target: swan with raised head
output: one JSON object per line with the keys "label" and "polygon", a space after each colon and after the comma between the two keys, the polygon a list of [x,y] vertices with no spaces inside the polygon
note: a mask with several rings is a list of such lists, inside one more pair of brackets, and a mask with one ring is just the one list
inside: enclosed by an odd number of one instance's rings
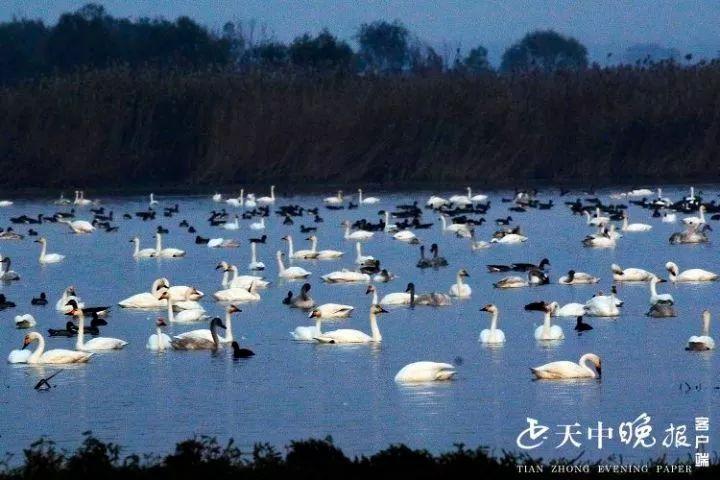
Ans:
{"label": "swan with raised head", "polygon": [[551,320],[551,314],[554,309],[554,305],[551,303],[549,304],[545,302],[535,302],[524,306],[525,310],[536,311],[541,311],[544,315],[543,325],[536,328],[534,334],[535,339],[539,341],[548,341],[561,340],[565,338],[562,328],[558,325],[552,325]]}
{"label": "swan with raised head", "polygon": [[155,256],[159,258],[175,258],[184,257],[187,253],[183,250],[175,248],[162,248],[162,239],[160,233],[156,233],[155,236],[156,239]]}
{"label": "swan with raised head", "polygon": [[463,279],[469,277],[469,274],[466,269],[462,269],[457,272],[456,278],[456,282],[451,285],[449,293],[452,296],[460,298],[469,298],[472,293],[472,288],[468,285],[463,282]]}
{"label": "swan with raised head", "polygon": [[649,301],[650,305],[663,304],[674,305],[674,300],[671,294],[658,294],[656,287],[657,283],[662,283],[667,281],[654,277],[650,282],[650,299]]}
{"label": "swan with raised head", "polygon": [[265,221],[265,217],[261,217],[259,221],[251,223],[249,226],[251,230],[263,230],[266,228]]}
{"label": "swan with raised head", "polygon": [[374,236],[374,232],[367,231],[363,230],[356,230],[351,232],[351,223],[348,221],[346,221],[341,224],[345,227],[344,237],[346,240],[361,241],[365,241],[369,240]]}
{"label": "swan with raised head", "polygon": [[314,339],[320,343],[341,344],[348,344],[381,343],[382,337],[377,322],[377,315],[388,312],[378,305],[372,305],[369,313],[371,336],[361,331],[352,329],[340,329],[322,333]]}
{"label": "swan with raised head", "polygon": [[222,261],[216,266],[216,270],[221,269],[223,270],[223,275],[221,285],[225,288],[251,288],[255,290],[259,288],[267,288],[270,283],[259,276],[253,275],[238,275],[238,268],[234,265],[229,265],[226,261]]}
{"label": "swan with raised head", "polygon": [[336,195],[331,197],[327,197],[323,199],[323,202],[328,205],[336,206],[341,205],[344,201],[343,191],[338,191]]}
{"label": "swan with raised head", "polygon": [[315,320],[315,325],[307,326],[300,326],[295,328],[290,334],[294,340],[299,341],[314,341],[315,338],[322,335],[321,328],[322,322],[322,318],[319,314],[314,316]]}
{"label": "swan with raised head", "polygon": [[240,229],[239,219],[239,215],[235,215],[233,221],[231,222],[227,222],[222,225],[222,228],[226,230],[235,231]]}
{"label": "swan with raised head", "polygon": [[65,315],[70,315],[74,317],[78,326],[78,333],[76,341],[76,350],[81,351],[95,351],[118,350],[123,348],[127,345],[126,341],[120,339],[108,337],[97,337],[93,338],[87,342],[84,341],[84,334],[85,322],[83,312],[75,300],[69,300],[67,305],[72,309]]}
{"label": "swan with raised head", "polygon": [[130,242],[134,244],[133,258],[148,258],[156,256],[156,249],[150,248],[140,249],[140,239],[136,235]]}
{"label": "swan with raised head", "polygon": [[[219,343],[232,343],[234,340],[232,328],[232,320],[233,314],[243,312],[240,308],[234,305],[228,305],[225,310],[225,319],[224,323],[225,327],[225,336],[218,336]],[[185,332],[175,336],[172,338],[179,339],[191,338],[204,339],[208,341],[213,341],[212,333],[210,329],[197,329],[191,331]]]}
{"label": "swan with raised head", "polygon": [[169,288],[169,281],[163,277],[154,281],[149,292],[139,293],[120,301],[118,305],[124,308],[153,309],[163,308],[167,306],[167,301],[159,299],[163,292],[163,291]]}
{"label": "swan with raised head", "polygon": [[667,271],[669,272],[669,277],[672,282],[698,282],[715,281],[720,277],[716,273],[701,269],[690,269],[680,272],[678,265],[673,262],[667,262],[665,266]]}
{"label": "swan with raised head", "polygon": [[275,204],[276,200],[275,193],[275,185],[271,185],[270,188],[270,195],[257,198],[256,201],[257,204],[263,206],[271,205]]}
{"label": "swan with raised head", "polygon": [[251,249],[251,261],[248,265],[248,269],[252,271],[261,271],[265,269],[265,264],[257,260],[256,245],[255,241],[250,243]]}
{"label": "swan with raised head", "polygon": [[158,318],[155,323],[156,327],[156,333],[151,335],[150,336],[146,344],[146,348],[153,351],[162,351],[167,350],[171,348],[171,338],[167,334],[163,333],[162,328],[167,325],[162,318]]}
{"label": "swan with raised head", "polygon": [[458,233],[462,231],[466,231],[469,232],[469,227],[465,224],[454,223],[448,224],[446,215],[441,215],[439,218],[442,224],[442,228],[443,232]]}
{"label": "swan with raised head", "polygon": [[[533,375],[538,379],[558,380],[563,379],[575,379],[588,378],[592,379],[601,377],[601,359],[595,354],[591,353],[587,353],[580,358],[578,363],[567,361],[558,361],[531,368]],[[592,363],[595,369],[594,370],[588,366],[588,362]]]}
{"label": "swan with raised head", "polygon": [[318,256],[318,252],[311,249],[303,249],[295,251],[294,249],[294,245],[292,236],[288,235],[281,238],[288,243],[288,258],[293,259],[301,259],[305,260],[310,259],[316,259]]}
{"label": "swan with raised head", "polygon": [[312,286],[308,283],[306,283],[301,286],[300,292],[297,296],[293,296],[293,292],[289,291],[286,297],[282,301],[282,303],[291,307],[295,308],[306,309],[310,309],[315,306],[315,302],[312,298],[308,293]]}
{"label": "swan with raised head", "polygon": [[441,363],[429,361],[421,361],[411,363],[403,367],[396,375],[394,381],[400,383],[423,383],[439,381],[445,381],[452,380],[457,373],[453,365],[446,363]]}
{"label": "swan with raised head", "polygon": [[621,231],[626,232],[646,232],[651,230],[652,226],[648,224],[639,223],[635,223],[629,224],[629,218],[625,210],[623,213],[623,219],[621,227]]}
{"label": "swan with raised head", "polygon": [[65,255],[63,255],[56,253],[47,253],[47,241],[43,236],[35,241],[35,243],[39,243],[41,246],[41,252],[39,258],[39,262],[42,264],[48,264],[61,262],[65,259]]}
{"label": "swan with raised head", "polygon": [[613,280],[617,282],[648,282],[657,277],[652,273],[643,269],[635,268],[630,268],[622,269],[618,264],[612,264],[611,269],[613,273]]}
{"label": "swan with raised head", "polygon": [[370,205],[379,203],[380,199],[377,197],[364,197],[363,195],[363,191],[362,189],[358,189],[358,202],[361,204],[365,204]]}
{"label": "swan with raised head", "polygon": [[704,215],[705,211],[705,206],[701,205],[699,208],[699,216],[694,216],[683,218],[682,221],[685,225],[692,226],[699,226],[707,222]]}
{"label": "swan with raised head", "polygon": [[16,281],[21,279],[17,272],[11,270],[12,262],[10,257],[3,257],[0,254],[0,281],[7,282]]}
{"label": "swan with raised head", "polygon": [[169,290],[163,290],[159,298],[167,303],[167,315],[169,323],[191,323],[204,320],[209,317],[205,314],[205,310],[201,307],[180,310],[176,315],[174,312],[175,300]]}
{"label": "swan with raised head", "polygon": [[283,254],[279,249],[276,253],[276,257],[279,271],[278,275],[280,278],[291,279],[302,279],[307,278],[312,273],[300,267],[294,266],[286,268],[284,265],[282,258],[284,254]]}
{"label": "swan with raised head", "polygon": [[491,316],[491,323],[489,329],[483,329],[480,333],[479,338],[479,342],[489,344],[499,344],[505,342],[505,336],[502,330],[497,329],[499,312],[498,308],[493,304],[488,304],[479,310],[489,313]]}
{"label": "swan with raised head", "polygon": [[322,250],[318,251],[317,248],[318,242],[318,238],[314,235],[313,235],[305,239],[311,241],[311,250],[317,253],[316,259],[327,260],[336,259],[342,257],[344,254],[344,252],[335,250]]}
{"label": "swan with raised head", "polygon": [[74,299],[82,309],[86,306],[82,303],[80,299],[76,294],[75,287],[71,285],[64,289],[63,293],[60,298],[56,303],[56,310],[61,312],[66,313],[67,309],[66,307],[67,303],[70,299]]}
{"label": "swan with raised head", "polygon": [[[94,353],[63,349],[54,349],[45,351],[45,341],[41,334],[35,332],[31,332],[24,336],[23,345],[23,350],[28,346],[34,342],[38,342],[38,347],[29,355],[23,354],[12,353],[8,360],[11,363],[46,364],[63,364],[84,363],[88,362]],[[22,359],[24,359],[24,362],[17,362]]]}
{"label": "swan with raised head", "polygon": [[615,225],[611,223],[608,230],[604,230],[600,233],[589,235],[584,238],[582,242],[585,247],[604,248],[614,248],[616,245],[616,240]]}
{"label": "swan with raised head", "polygon": [[411,302],[411,297],[410,293],[406,290],[405,292],[395,292],[384,295],[378,302],[378,295],[376,287],[372,285],[368,285],[366,290],[366,294],[373,293],[373,303],[386,306],[393,305],[409,305]]}
{"label": "swan with raised head", "polygon": [[368,255],[364,255],[362,252],[362,245],[360,241],[356,241],[356,255],[355,262],[357,265],[361,265],[371,261],[375,261],[375,257]]}
{"label": "swan with raised head", "polygon": [[700,336],[691,336],[688,340],[687,350],[696,351],[703,351],[715,349],[715,342],[710,336],[710,327],[711,315],[708,310],[704,310],[702,314],[703,328]]}

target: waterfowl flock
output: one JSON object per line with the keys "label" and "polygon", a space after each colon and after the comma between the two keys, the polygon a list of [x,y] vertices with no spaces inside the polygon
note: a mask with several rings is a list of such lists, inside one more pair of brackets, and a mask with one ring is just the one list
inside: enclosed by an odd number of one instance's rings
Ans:
{"label": "waterfowl flock", "polygon": [[[608,195],[582,194],[557,204],[536,190],[518,191],[494,205],[487,194],[474,194],[471,188],[447,198],[435,194],[395,205],[357,189],[357,196],[339,192],[297,205],[292,197],[277,196],[273,185],[267,195],[257,197],[241,189],[238,196],[217,194],[194,201],[208,213],[204,220],[184,218],[180,205],[151,194],[140,206],[118,214],[77,190],[73,200],[63,197],[48,203],[46,212],[18,212],[20,202],[7,200],[0,221],[11,224],[0,231],[1,273],[0,311],[12,311],[12,328],[29,331],[18,338],[19,349],[8,349],[8,362],[15,364],[62,364],[91,363],[95,355],[118,355],[130,340],[100,335],[101,330],[113,329],[113,308],[154,312],[147,320],[146,349],[152,352],[209,350],[245,360],[264,353],[241,346],[244,337],[233,336],[232,317],[242,318],[240,304],[257,304],[278,291],[277,315],[302,323],[289,332],[287,349],[299,342],[330,346],[404,342],[403,337],[383,336],[380,329],[404,308],[410,317],[428,306],[444,322],[448,307],[462,306],[462,314],[479,320],[478,332],[467,332],[481,345],[500,347],[519,339],[500,330],[501,309],[504,326],[515,321],[519,315],[530,315],[537,324],[526,327],[526,335],[546,347],[577,340],[572,331],[592,339],[594,329],[588,318],[619,322],[628,306],[619,297],[617,285],[647,284],[649,318],[683,318],[687,304],[681,284],[715,282],[720,276],[709,267],[693,263],[693,255],[675,250],[681,245],[709,244],[713,219],[720,219],[720,204],[695,191],[672,202],[661,191],[639,190]],[[106,255],[122,256],[153,273],[153,280],[137,287],[140,293],[113,300],[114,306],[82,302],[74,286],[67,287],[48,310],[48,285],[22,283],[25,273],[32,269],[63,269],[69,284],[77,282],[72,268],[86,249],[106,249]],[[576,363],[559,358],[541,366],[527,365],[531,378],[547,380],[601,378],[601,355],[588,351]],[[544,221],[546,211],[556,209],[574,220],[582,234],[573,239],[575,252],[553,250],[552,240],[532,237],[526,225]],[[457,377],[461,363],[419,357],[405,366],[397,365],[395,380],[404,383],[446,381]],[[647,264],[621,267],[611,252],[677,224]],[[190,274],[199,267],[222,276],[215,285],[189,285],[176,285],[165,271],[187,262]],[[708,310],[702,312],[702,329],[677,345],[693,352],[714,350]],[[19,265],[7,251],[32,250],[31,242],[40,244],[38,261]],[[584,301],[560,304],[554,284],[586,295]],[[123,235],[127,225],[151,224],[153,235]],[[535,242],[546,245],[547,256],[531,259],[524,251]],[[378,245],[389,238],[403,254],[391,258]],[[455,281],[444,284],[433,282],[434,274],[451,268]],[[352,306],[326,297],[333,291],[351,292]],[[11,299],[20,291],[31,288],[32,300],[20,305]],[[582,258],[592,257],[606,264],[605,268],[590,272]],[[354,322],[354,327],[327,328],[325,323]],[[582,344],[601,353],[609,348],[599,343]],[[314,285],[327,285],[316,302]],[[657,289],[673,284],[674,295]],[[68,345],[64,339],[73,338],[74,348],[53,348]],[[49,245],[64,253],[51,253]],[[555,264],[568,268],[554,271]]]}

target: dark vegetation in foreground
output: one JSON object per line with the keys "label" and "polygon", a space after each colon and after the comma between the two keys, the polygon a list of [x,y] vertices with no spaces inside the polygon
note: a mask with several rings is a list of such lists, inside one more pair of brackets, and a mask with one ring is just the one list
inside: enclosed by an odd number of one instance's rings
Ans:
{"label": "dark vegetation in foreground", "polygon": [[654,62],[647,57],[632,64],[601,68],[588,62],[586,48],[576,40],[551,31],[531,32],[507,49],[497,72],[487,62],[487,50],[478,45],[464,53],[459,46],[440,53],[418,39],[401,22],[374,22],[358,26],[356,50],[326,30],[283,44],[257,33],[252,25],[229,23],[215,33],[183,16],[175,20],[114,18],[96,4],[62,15],[55,26],[21,18],[0,24],[0,140],[0,187],[7,189],[55,187],[114,188],[221,185],[275,182],[286,190],[305,184],[449,184],[473,180],[476,185],[517,186],[530,182],[604,185],[645,181],[680,182],[687,180],[720,181],[720,60],[692,62],[692,58]]}
{"label": "dark vegetation in foreground", "polygon": [[[121,478],[125,479],[204,478],[250,478],[254,479],[285,478],[313,479],[318,478],[474,478],[487,475],[492,478],[512,476],[517,477],[531,475],[538,477],[559,476],[551,473],[553,465],[566,471],[580,471],[562,474],[563,478],[578,478],[620,476],[627,478],[627,473],[598,474],[598,465],[630,465],[617,459],[596,463],[562,459],[551,461],[506,453],[498,457],[491,456],[484,448],[470,449],[460,446],[448,453],[434,455],[424,450],[414,450],[402,445],[395,445],[368,457],[349,458],[329,440],[311,440],[291,442],[284,455],[270,445],[258,444],[249,452],[241,452],[232,442],[223,446],[213,439],[202,437],[178,443],[175,452],[166,456],[136,455],[123,456],[119,447],[111,443],[104,443],[88,435],[81,446],[74,452],[61,452],[49,440],[40,440],[25,450],[25,461],[23,465],[13,468],[0,464],[0,480],[29,479],[50,479]],[[688,462],[667,463],[661,459],[645,463],[648,473],[634,473],[630,478],[655,476],[674,477],[715,478],[720,470],[716,460],[707,468],[694,469]],[[669,474],[663,472],[673,466],[684,469],[685,473]],[[542,465],[544,474],[522,472]]]}

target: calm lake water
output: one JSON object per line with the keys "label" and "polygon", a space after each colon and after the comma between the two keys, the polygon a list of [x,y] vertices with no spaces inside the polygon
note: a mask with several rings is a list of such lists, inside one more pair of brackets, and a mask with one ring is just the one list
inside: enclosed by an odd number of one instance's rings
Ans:
{"label": "calm lake water", "polygon": [[[257,304],[245,304],[233,323],[234,334],[257,355],[249,360],[234,361],[228,350],[154,353],[144,348],[159,313],[114,308],[101,335],[126,339],[130,344],[121,351],[99,354],[87,365],[63,368],[50,392],[33,391],[36,381],[59,368],[0,364],[0,452],[17,453],[41,436],[52,437],[62,448],[75,448],[86,430],[126,447],[125,452],[168,453],[177,441],[200,434],[234,439],[247,450],[257,441],[283,446],[292,439],[329,436],[349,454],[367,454],[398,442],[435,451],[449,450],[456,443],[517,451],[516,439],[531,417],[551,428],[543,445],[530,454],[544,457],[576,456],[584,449],[586,459],[618,454],[634,460],[663,455],[685,458],[695,450],[661,446],[668,425],[687,424],[688,442],[694,443],[694,417],[710,417],[711,451],[716,451],[720,400],[717,353],[685,352],[688,337],[699,333],[703,308],[720,314],[720,283],[660,286],[676,298],[677,319],[646,318],[649,294],[647,284],[617,287],[625,304],[618,319],[588,318],[595,330],[578,337],[573,331],[574,318],[557,319],[567,335],[564,341],[543,345],[532,337],[543,316],[521,308],[530,301],[584,302],[599,290],[609,291],[612,279],[609,264],[645,268],[665,276],[664,263],[672,259],[683,269],[698,267],[720,272],[716,231],[709,246],[670,246],[667,237],[682,227],[650,218],[650,211],[631,206],[630,221],[652,223],[652,232],[626,234],[614,249],[583,249],[580,239],[592,231],[583,218],[571,215],[562,198],[550,191],[539,199],[555,198],[553,210],[510,213],[530,239],[522,245],[499,245],[472,253],[468,241],[442,232],[436,214],[425,209],[424,220],[437,223],[432,229],[415,232],[426,245],[437,241],[451,266],[435,271],[415,268],[419,249],[380,233],[364,245],[364,253],[380,259],[399,278],[378,286],[380,295],[400,291],[412,280],[420,292],[448,290],[459,268],[468,269],[473,298],[442,308],[395,308],[378,319],[384,342],[378,346],[338,346],[294,342],[288,333],[297,326],[312,324],[304,312],[280,304],[289,289],[297,292],[301,283],[278,281],[274,252],[286,248],[280,237],[292,233],[296,248],[307,245],[298,225],[313,223],[307,216],[286,227],[274,214],[267,225],[268,243],[257,250],[268,267],[264,275],[273,282]],[[210,295],[221,288],[217,262],[227,260],[245,273],[250,256],[247,238],[259,236],[244,220],[238,233],[208,226],[209,211],[221,207],[207,196],[159,197],[161,207],[180,203],[180,213],[171,219],[159,215],[157,221],[121,220],[122,213],[146,209],[147,198],[102,198],[102,206],[115,212],[120,232],[73,236],[64,225],[47,223],[34,227],[49,240],[49,251],[68,255],[61,264],[39,266],[39,246],[31,240],[0,242],[0,254],[10,257],[22,280],[0,288],[18,307],[0,312],[0,354],[20,347],[26,330],[14,329],[13,316],[29,312],[38,319],[37,331],[62,327],[68,319],[54,310],[63,289],[72,283],[87,305],[114,305],[125,297],[149,290],[151,282],[162,275],[176,285],[193,285],[207,294],[202,303],[210,315],[224,316],[222,307]],[[378,219],[377,211],[417,199],[423,204],[431,192],[402,193],[368,192],[380,196],[382,203],[350,211],[327,211],[317,196],[280,197],[277,204],[297,203],[307,207],[321,206],[320,247],[345,250],[345,258],[337,261],[294,262],[311,271],[312,296],[318,303],[335,302],[356,306],[353,316],[339,324],[368,332],[366,285],[326,285],[320,276],[355,264],[354,242],[344,241],[341,220]],[[603,358],[603,381],[569,382],[532,381],[529,367],[557,360],[575,360],[588,351]],[[495,290],[491,284],[503,276],[486,272],[487,263],[537,262],[545,256],[551,260],[551,285],[511,290]],[[396,384],[392,377],[405,364],[420,360],[458,362],[458,375],[454,382],[407,387]],[[188,250],[186,259],[134,261],[129,240],[137,234],[148,248],[157,224],[170,229],[164,244]],[[633,420],[643,412],[650,415],[656,442],[653,448],[636,448],[618,441],[618,423]],[[478,309],[487,303],[497,303],[507,343],[491,349],[478,343],[478,333],[489,324],[489,317]],[[10,217],[68,210],[47,200],[17,199],[12,207],[0,209],[0,226],[8,227]],[[194,243],[195,236],[177,226],[185,218],[204,236],[240,239],[241,249],[211,249]],[[494,219],[508,215],[507,192],[495,192],[487,223],[476,229],[478,238],[488,240],[495,228]],[[560,286],[556,279],[572,268],[602,277],[599,285]],[[598,420],[616,430],[601,450],[587,439],[587,427],[596,428]],[[559,447],[561,426],[580,423],[582,447]],[[75,339],[47,338],[49,348],[74,348]],[[47,291],[51,303],[45,307],[29,306],[32,297]],[[168,335],[203,326],[177,324],[167,328]],[[664,193],[675,200],[687,192],[668,188]],[[91,219],[88,207],[78,208],[78,219]],[[717,189],[705,188],[704,200],[717,198]],[[14,226],[24,234],[27,226]]]}

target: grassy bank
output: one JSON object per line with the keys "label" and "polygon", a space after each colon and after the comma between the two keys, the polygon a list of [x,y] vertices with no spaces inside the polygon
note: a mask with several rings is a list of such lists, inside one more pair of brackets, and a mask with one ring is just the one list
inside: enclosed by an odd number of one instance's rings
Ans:
{"label": "grassy bank", "polygon": [[218,71],[183,73],[164,70],[114,68],[53,77],[0,90],[0,166],[6,174],[0,180],[3,188],[158,185],[192,187],[211,185],[275,182],[289,187],[310,182],[397,184],[476,181],[481,185],[512,186],[529,182],[601,185],[647,181],[720,180],[720,117],[720,63],[684,67],[668,64],[645,69],[626,67],[546,74],[466,76],[462,75],[366,77],[299,74],[291,71],[240,74]]}
{"label": "grassy bank", "polygon": [[[25,450],[24,464],[15,468],[0,467],[0,479],[50,479],[121,478],[125,479],[204,478],[248,478],[255,479],[278,478],[300,478],[304,479],[337,478],[351,479],[360,478],[476,478],[489,474],[490,478],[514,476],[554,477],[560,469],[564,478],[575,478],[627,476],[626,473],[598,473],[599,465],[623,465],[617,459],[595,463],[563,459],[552,461],[505,453],[498,457],[490,455],[484,448],[470,449],[458,445],[452,452],[436,455],[423,450],[413,450],[402,445],[392,446],[371,456],[350,459],[329,440],[312,440],[293,442],[283,452],[266,444],[257,444],[251,452],[242,452],[231,443],[224,446],[209,438],[199,438],[178,443],[175,452],[166,456],[146,455],[123,455],[118,445],[104,443],[88,435],[82,445],[74,452],[59,452],[51,441],[40,440]],[[656,477],[709,478],[716,475],[720,469],[716,459],[709,468],[693,469],[690,463],[667,463],[659,459],[642,464],[648,472],[631,476]],[[666,474],[672,465],[676,470],[684,469],[686,473]]]}

